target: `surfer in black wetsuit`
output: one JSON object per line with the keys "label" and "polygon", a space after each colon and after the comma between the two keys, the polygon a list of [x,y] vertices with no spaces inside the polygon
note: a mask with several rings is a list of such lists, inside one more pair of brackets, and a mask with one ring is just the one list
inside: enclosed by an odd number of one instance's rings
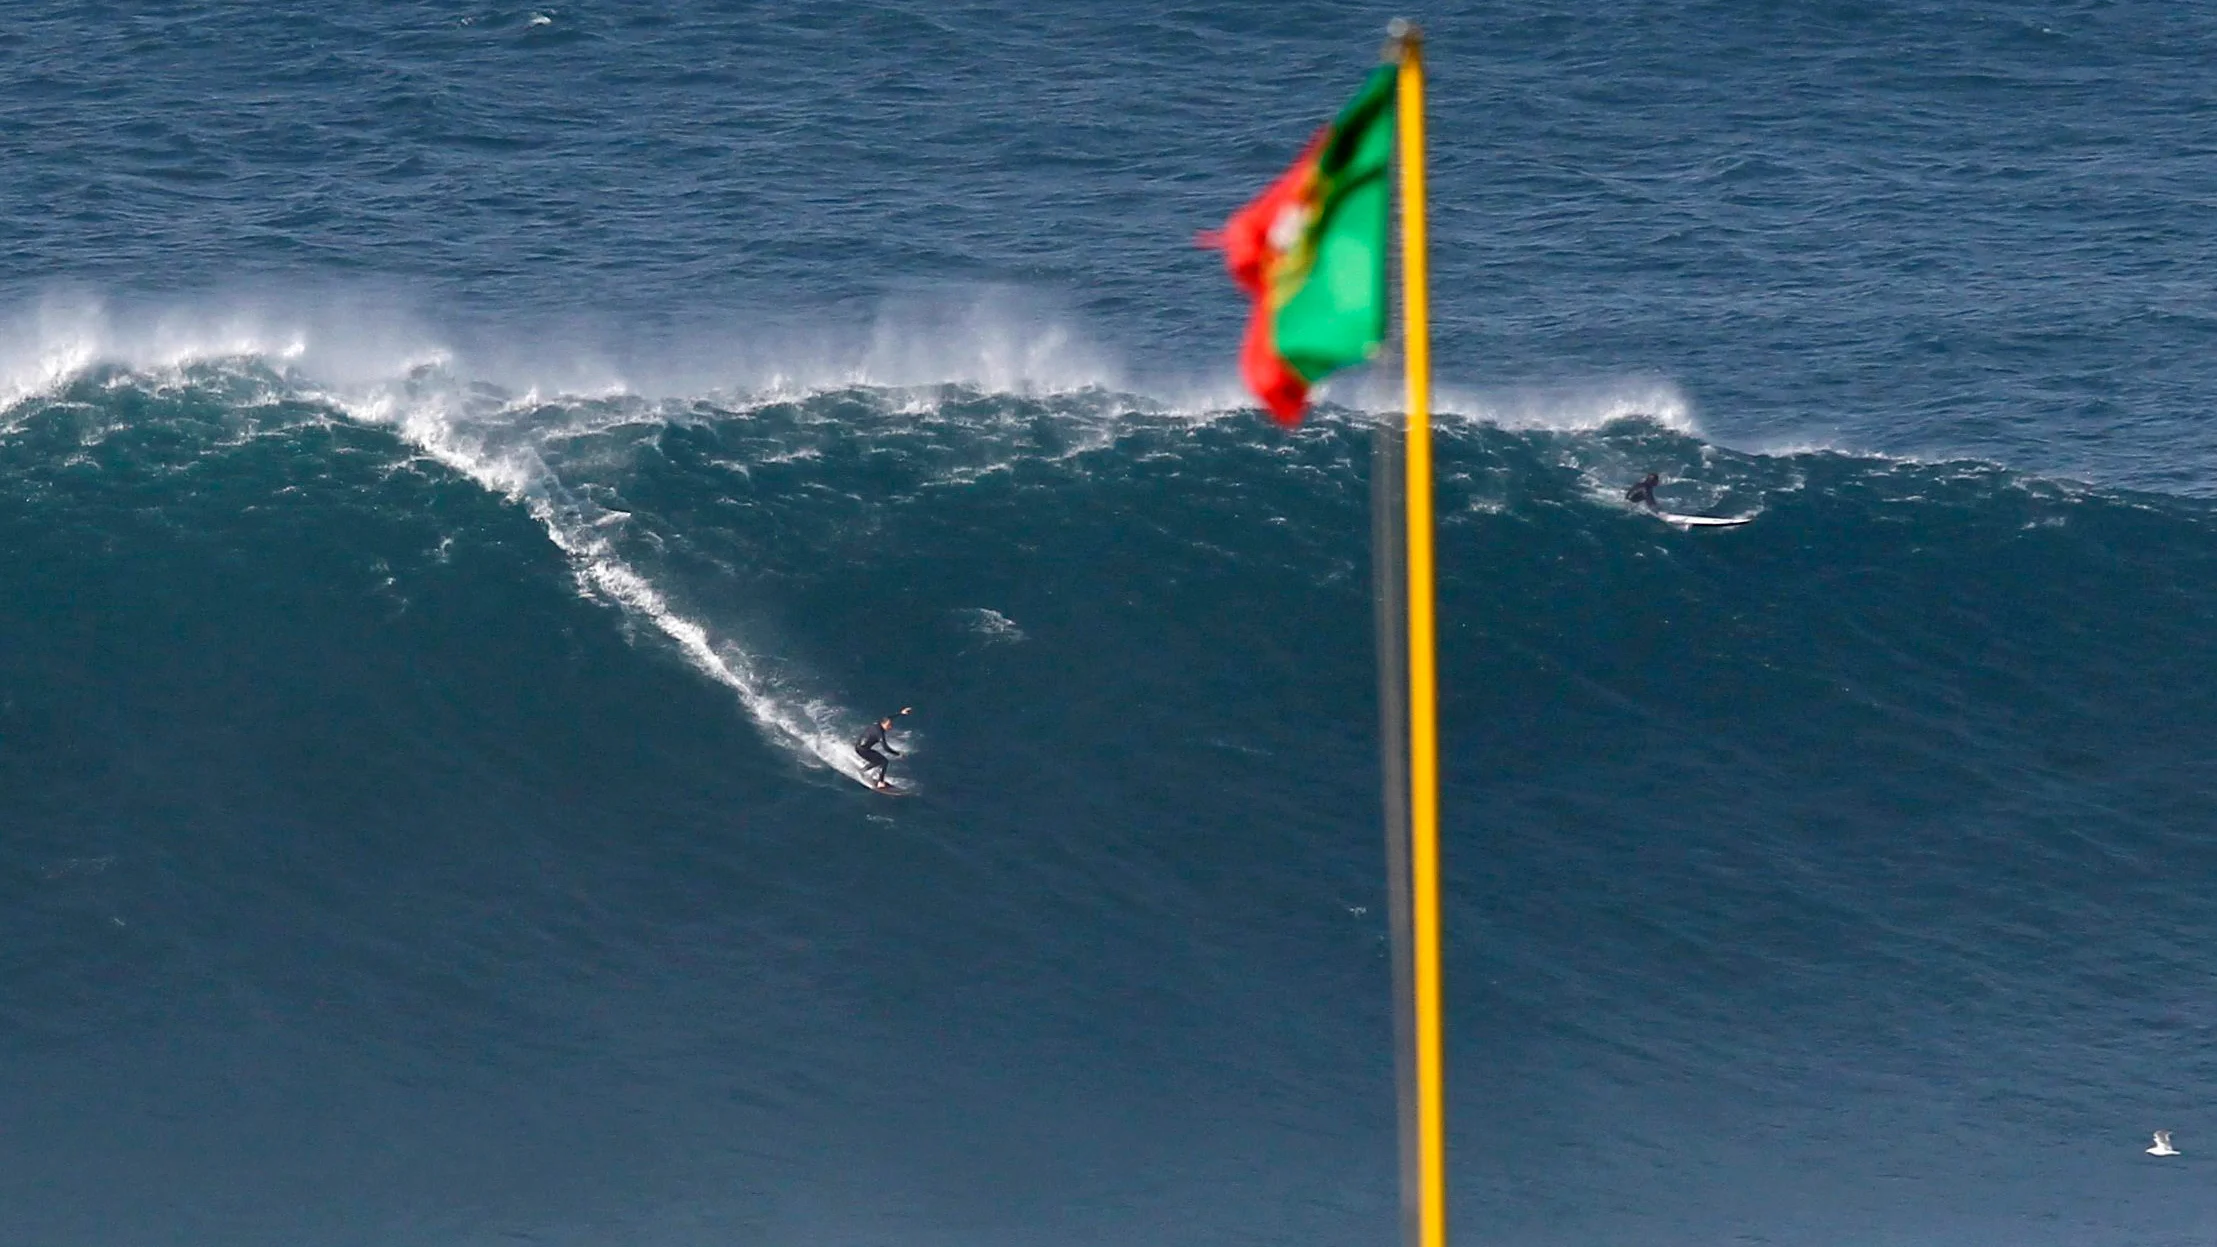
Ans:
{"label": "surfer in black wetsuit", "polygon": [[1660,480],[1658,473],[1650,472],[1644,479],[1627,491],[1626,496],[1627,501],[1642,505],[1652,511],[1660,509],[1654,494]]}
{"label": "surfer in black wetsuit", "polygon": [[[866,779],[874,769],[877,774],[872,786],[881,789],[890,787],[886,772],[889,754],[893,757],[901,756],[900,751],[892,748],[887,740],[887,732],[893,727],[894,717],[888,716],[880,720],[868,730],[855,746],[856,753],[864,762],[862,773]],[[904,707],[899,714],[907,716],[912,708]],[[882,746],[884,753],[878,752]]]}

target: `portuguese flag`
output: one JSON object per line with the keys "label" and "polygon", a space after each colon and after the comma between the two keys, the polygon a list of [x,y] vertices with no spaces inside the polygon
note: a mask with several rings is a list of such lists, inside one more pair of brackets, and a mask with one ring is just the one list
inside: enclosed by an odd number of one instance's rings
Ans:
{"label": "portuguese flag", "polygon": [[1335,370],[1367,360],[1386,335],[1389,171],[1394,140],[1395,66],[1383,64],[1371,72],[1352,101],[1315,138],[1287,172],[1203,243],[1223,249],[1230,274],[1253,298],[1252,316],[1243,345],[1240,365],[1247,384],[1281,423],[1294,424],[1303,412],[1310,387]]}

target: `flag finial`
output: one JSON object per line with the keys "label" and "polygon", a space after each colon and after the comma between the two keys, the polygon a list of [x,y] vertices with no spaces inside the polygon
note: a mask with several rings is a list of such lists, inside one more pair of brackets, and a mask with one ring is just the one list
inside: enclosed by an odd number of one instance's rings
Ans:
{"label": "flag finial", "polygon": [[1399,63],[1410,50],[1422,46],[1422,32],[1414,23],[1402,17],[1390,20],[1387,29],[1388,41],[1381,58],[1390,63]]}

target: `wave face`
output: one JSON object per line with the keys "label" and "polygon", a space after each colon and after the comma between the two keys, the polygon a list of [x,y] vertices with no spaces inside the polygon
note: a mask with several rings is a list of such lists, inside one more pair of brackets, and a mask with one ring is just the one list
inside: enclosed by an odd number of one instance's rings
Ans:
{"label": "wave face", "polygon": [[[5,1202],[25,1241],[476,1242],[507,1233],[561,1241],[1326,1241],[1391,1224],[1394,1177],[1368,585],[1366,420],[1330,411],[1297,434],[1121,393],[870,387],[674,400],[510,394],[431,365],[343,397],[265,357],[91,369],[9,410],[0,455],[5,696],[6,1097],[40,1142],[13,1155]],[[1439,440],[1457,1200],[1471,1232],[1519,1243],[1581,1233],[1693,1243],[1723,1224],[1814,1242],[1845,1222],[1936,1241],[2075,1241],[2076,1225],[2209,1201],[2116,1145],[2151,1121],[2189,1136],[2209,1023],[2194,966],[2217,929],[2205,825],[2217,520],[2204,503],[2054,483],[1982,465],[1731,452],[1661,420],[1631,417],[1520,429],[1449,419]],[[901,802],[851,784],[844,744],[871,716],[914,703]],[[1677,509],[1757,517],[1737,531],[1680,533],[1623,507],[1615,489],[1652,465]],[[1995,1205],[2053,1209],[2052,1233],[1992,1215]]]}

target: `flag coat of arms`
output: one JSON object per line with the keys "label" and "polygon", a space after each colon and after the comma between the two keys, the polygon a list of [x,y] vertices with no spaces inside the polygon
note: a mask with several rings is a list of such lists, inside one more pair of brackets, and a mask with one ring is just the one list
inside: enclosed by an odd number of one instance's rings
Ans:
{"label": "flag coat of arms", "polygon": [[1249,387],[1280,422],[1296,423],[1306,406],[1310,388],[1333,371],[1368,360],[1386,333],[1390,164],[1395,137],[1396,74],[1393,65],[1381,65],[1367,77],[1356,95],[1315,138],[1287,171],[1204,242],[1223,249],[1229,271],[1254,302],[1241,353],[1241,373]]}

